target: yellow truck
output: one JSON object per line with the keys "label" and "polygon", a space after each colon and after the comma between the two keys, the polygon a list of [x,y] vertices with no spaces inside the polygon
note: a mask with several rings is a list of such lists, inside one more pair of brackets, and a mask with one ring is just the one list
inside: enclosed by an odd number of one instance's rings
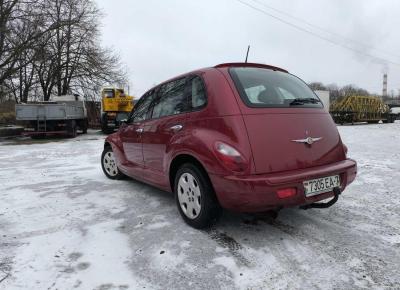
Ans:
{"label": "yellow truck", "polygon": [[129,96],[125,94],[124,90],[119,88],[104,88],[101,93],[102,94],[101,111],[101,127],[103,132],[107,134],[112,132],[119,127],[122,120],[127,119],[128,115],[132,111],[134,104],[134,100],[133,96]]}

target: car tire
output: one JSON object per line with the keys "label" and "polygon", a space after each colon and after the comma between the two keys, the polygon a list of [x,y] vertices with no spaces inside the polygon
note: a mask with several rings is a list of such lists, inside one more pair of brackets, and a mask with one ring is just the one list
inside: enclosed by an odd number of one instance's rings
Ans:
{"label": "car tire", "polygon": [[197,229],[202,229],[210,227],[218,221],[222,213],[222,209],[216,197],[212,186],[206,173],[191,163],[187,163],[180,167],[175,177],[174,188],[175,198],[179,212],[186,223],[191,226]]}
{"label": "car tire", "polygon": [[115,180],[121,179],[125,177],[125,175],[121,172],[117,166],[113,151],[111,147],[105,147],[103,151],[101,157],[101,163],[104,174],[109,178]]}

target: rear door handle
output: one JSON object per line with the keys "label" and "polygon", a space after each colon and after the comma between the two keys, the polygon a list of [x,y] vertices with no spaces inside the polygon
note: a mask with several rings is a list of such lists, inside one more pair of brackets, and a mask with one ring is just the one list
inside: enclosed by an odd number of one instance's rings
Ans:
{"label": "rear door handle", "polygon": [[172,130],[177,131],[178,131],[182,129],[184,127],[182,125],[178,124],[179,125],[175,125],[169,128]]}
{"label": "rear door handle", "polygon": [[143,132],[143,128],[140,128],[136,129],[136,132],[141,133]]}

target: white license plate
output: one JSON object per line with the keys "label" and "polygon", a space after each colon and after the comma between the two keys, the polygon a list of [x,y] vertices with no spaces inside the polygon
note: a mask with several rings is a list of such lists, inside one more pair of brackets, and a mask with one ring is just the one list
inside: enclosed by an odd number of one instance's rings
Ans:
{"label": "white license plate", "polygon": [[307,197],[327,192],[332,191],[334,187],[340,187],[340,179],[339,175],[334,175],[336,176],[332,176],[315,179],[306,181],[303,182],[305,193]]}

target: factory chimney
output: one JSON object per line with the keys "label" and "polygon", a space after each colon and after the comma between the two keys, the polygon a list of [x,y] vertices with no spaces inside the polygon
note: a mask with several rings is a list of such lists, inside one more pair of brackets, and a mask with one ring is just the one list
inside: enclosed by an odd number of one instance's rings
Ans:
{"label": "factory chimney", "polygon": [[384,73],[383,78],[383,86],[382,97],[387,97],[388,93],[387,90],[387,73]]}

